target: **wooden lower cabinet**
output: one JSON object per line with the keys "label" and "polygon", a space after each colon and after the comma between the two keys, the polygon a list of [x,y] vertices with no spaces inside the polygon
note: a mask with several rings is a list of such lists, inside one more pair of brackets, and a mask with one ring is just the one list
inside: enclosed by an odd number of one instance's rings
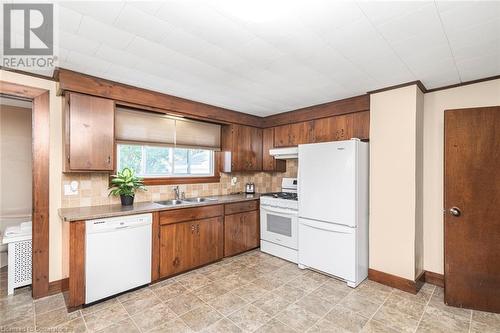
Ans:
{"label": "wooden lower cabinet", "polygon": [[258,247],[260,243],[260,235],[259,214],[258,210],[252,211],[228,215],[225,216],[224,239],[224,256],[231,256]]}
{"label": "wooden lower cabinet", "polygon": [[169,276],[189,270],[193,268],[219,260],[223,257],[223,216],[218,217],[161,225],[160,228],[160,253],[159,257],[160,273],[160,278]]}
{"label": "wooden lower cabinet", "polygon": [[198,265],[204,265],[218,260],[223,258],[223,216],[197,221],[197,228],[199,240],[199,260]]}

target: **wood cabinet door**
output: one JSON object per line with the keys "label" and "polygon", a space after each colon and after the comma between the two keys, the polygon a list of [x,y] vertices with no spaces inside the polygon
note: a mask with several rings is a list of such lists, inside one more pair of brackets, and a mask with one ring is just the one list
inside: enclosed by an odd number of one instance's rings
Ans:
{"label": "wood cabinet door", "polygon": [[253,249],[260,245],[260,226],[259,211],[252,211],[250,212],[243,213],[243,224],[245,232],[245,250]]}
{"label": "wood cabinet door", "polygon": [[201,265],[207,264],[218,260],[223,257],[223,216],[195,221],[197,233],[199,238],[199,260],[198,264]]}
{"label": "wood cabinet door", "polygon": [[69,111],[67,115],[67,140],[66,144],[69,148],[66,157],[70,170],[95,170],[110,171],[114,169],[113,158],[114,160],[114,114],[115,108],[114,101],[107,99],[74,93],[70,93],[69,98]]}
{"label": "wood cabinet door", "polygon": [[368,111],[365,111],[361,112],[357,112],[353,114],[352,115],[352,137],[357,138],[364,140],[368,140],[369,138],[370,116],[370,112]]}
{"label": "wood cabinet door", "polygon": [[318,143],[319,142],[327,142],[335,140],[335,117],[329,117],[327,118],[318,119],[314,120],[313,128],[314,136],[314,142]]}
{"label": "wood cabinet door", "polygon": [[286,161],[282,160],[277,160],[269,154],[269,150],[274,148],[274,128],[268,128],[264,129],[263,128],[262,137],[262,171],[271,171],[286,172]]}
{"label": "wood cabinet door", "polygon": [[313,121],[308,121],[304,122],[296,123],[289,125],[289,146],[296,146],[300,144],[304,144],[313,142]]}
{"label": "wood cabinet door", "polygon": [[280,126],[274,127],[274,146],[278,148],[281,147],[286,147],[290,146],[290,136],[289,138],[290,130],[290,125],[284,125]]}
{"label": "wood cabinet door", "polygon": [[260,235],[258,211],[249,212],[234,214],[225,216],[224,235],[224,256],[231,256],[259,246],[260,240]]}
{"label": "wood cabinet door", "polygon": [[160,226],[160,277],[164,277],[185,271],[197,266],[199,261],[199,248],[198,237],[196,233],[196,226],[194,222],[189,221],[180,223],[164,225]]}
{"label": "wood cabinet door", "polygon": [[232,140],[233,138],[232,147],[232,171],[258,171],[262,170],[262,131],[261,129],[249,126],[237,125],[233,125]]}

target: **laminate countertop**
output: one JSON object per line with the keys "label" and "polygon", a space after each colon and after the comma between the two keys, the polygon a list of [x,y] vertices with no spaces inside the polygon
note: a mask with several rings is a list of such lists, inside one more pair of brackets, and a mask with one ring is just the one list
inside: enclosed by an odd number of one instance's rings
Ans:
{"label": "laminate countertop", "polygon": [[131,206],[123,206],[120,204],[91,206],[85,207],[63,208],[58,210],[59,215],[63,221],[67,222],[105,218],[145,213],[168,210],[179,209],[190,207],[198,207],[210,205],[224,204],[254,200],[260,199],[260,194],[246,194],[235,194],[205,197],[213,200],[199,203],[194,203],[188,202],[176,205],[168,206],[158,204],[154,202],[138,202]]}

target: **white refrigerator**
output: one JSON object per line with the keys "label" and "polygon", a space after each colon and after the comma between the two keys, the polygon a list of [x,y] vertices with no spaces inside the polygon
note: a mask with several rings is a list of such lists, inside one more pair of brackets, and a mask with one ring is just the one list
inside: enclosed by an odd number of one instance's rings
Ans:
{"label": "white refrigerator", "polygon": [[298,160],[298,197],[299,205],[298,260],[300,268],[309,268],[324,272],[345,280],[350,287],[355,287],[367,277],[368,271],[368,192],[369,148],[368,143],[355,139],[351,140],[299,145]]}

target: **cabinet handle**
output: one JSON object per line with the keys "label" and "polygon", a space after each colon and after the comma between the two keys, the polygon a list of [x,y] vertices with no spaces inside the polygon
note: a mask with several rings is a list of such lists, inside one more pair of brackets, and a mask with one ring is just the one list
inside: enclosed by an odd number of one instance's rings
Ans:
{"label": "cabinet handle", "polygon": [[195,225],[191,225],[191,232],[194,233],[195,229]]}
{"label": "cabinet handle", "polygon": [[198,235],[200,232],[200,228],[199,224],[197,224],[196,228],[197,230]]}
{"label": "cabinet handle", "polygon": [[108,164],[111,164],[111,158],[112,157],[108,156],[107,161]]}

